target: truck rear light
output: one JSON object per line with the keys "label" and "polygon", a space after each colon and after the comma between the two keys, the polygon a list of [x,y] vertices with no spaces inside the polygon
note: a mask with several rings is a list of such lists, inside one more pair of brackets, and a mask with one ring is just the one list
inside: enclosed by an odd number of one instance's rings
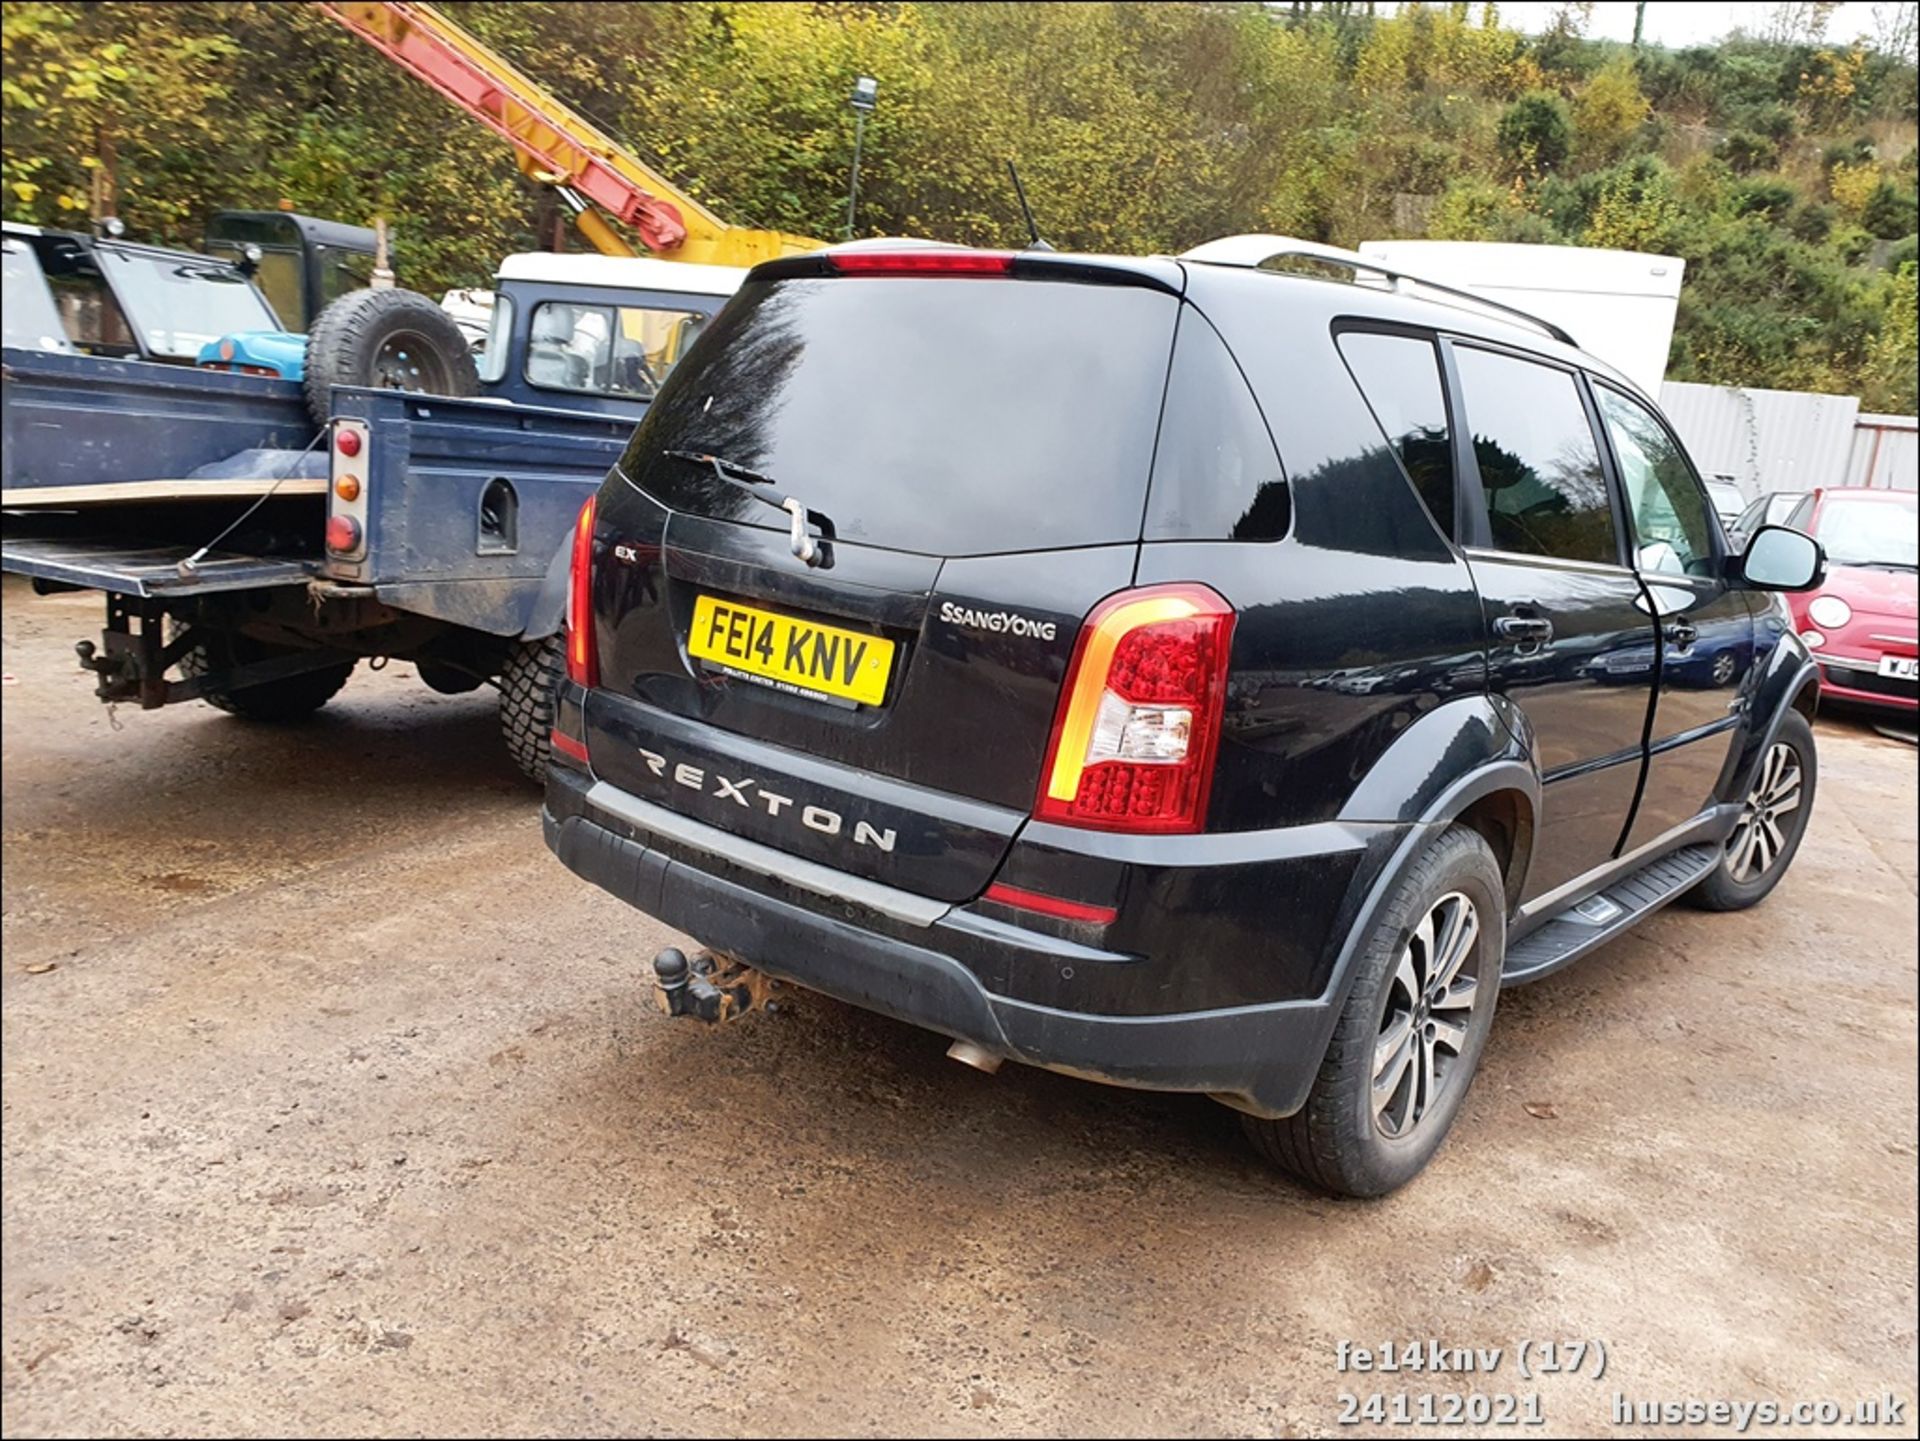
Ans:
{"label": "truck rear light", "polygon": [[361,484],[357,476],[349,473],[339,476],[334,483],[334,493],[341,501],[350,502],[357,500],[361,492]]}
{"label": "truck rear light", "polygon": [[1203,827],[1224,710],[1233,610],[1216,592],[1202,585],[1181,583],[1140,588],[1112,596],[1091,612],[1078,637],[1048,749],[1034,815],[1039,819],[1074,826],[1126,832],[1192,833]]}
{"label": "truck rear light", "polygon": [[362,532],[359,522],[350,515],[334,515],[327,520],[325,528],[325,542],[327,550],[340,554],[352,554],[360,549]]}
{"label": "truck rear light", "polygon": [[358,431],[350,429],[340,429],[336,435],[335,448],[339,454],[350,459],[359,455],[362,448],[362,440]]}
{"label": "truck rear light", "polygon": [[828,263],[836,272],[853,275],[1005,275],[1010,273],[1014,256],[1008,252],[927,249],[900,251],[851,251],[827,254]]}
{"label": "truck rear light", "polygon": [[569,601],[567,615],[567,669],[570,680],[586,688],[597,685],[597,659],[595,653],[591,604],[591,566],[596,497],[589,497],[580,510],[575,528],[570,568]]}

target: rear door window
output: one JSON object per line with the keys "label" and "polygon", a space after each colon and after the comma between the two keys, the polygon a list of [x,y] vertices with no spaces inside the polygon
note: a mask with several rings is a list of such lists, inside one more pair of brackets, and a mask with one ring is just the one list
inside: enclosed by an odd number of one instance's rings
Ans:
{"label": "rear door window", "polygon": [[991,554],[1137,540],[1179,304],[1170,294],[1133,286],[995,278],[841,277],[750,282],[716,318],[651,406],[621,465],[639,487],[675,510],[781,529],[785,517],[672,450],[712,454],[772,479],[771,489],[829,517],[840,540],[946,555]]}
{"label": "rear door window", "polygon": [[1455,531],[1455,481],[1451,434],[1435,345],[1430,340],[1408,335],[1350,330],[1338,337],[1339,350],[1392,449],[1442,532],[1451,537]]}
{"label": "rear door window", "polygon": [[1569,371],[1461,344],[1455,350],[1466,422],[1472,437],[1492,546],[1503,552],[1618,565],[1620,559],[1611,498],[1601,465],[1598,447],[1573,375]]}

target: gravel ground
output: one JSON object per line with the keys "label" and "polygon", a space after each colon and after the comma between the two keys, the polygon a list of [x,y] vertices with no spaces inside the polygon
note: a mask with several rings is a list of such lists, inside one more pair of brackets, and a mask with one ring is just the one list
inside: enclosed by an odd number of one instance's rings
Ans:
{"label": "gravel ground", "polygon": [[[1606,1431],[1613,1398],[1783,1401],[1901,1396],[1914,1435],[1916,1207],[1916,753],[1857,722],[1823,720],[1821,801],[1794,871],[1763,908],[1728,917],[1672,909],[1580,966],[1504,998],[1484,1069],[1448,1147],[1421,1181],[1380,1204],[1335,1203],[1272,1176],[1243,1148],[1232,1116],[1202,1099],[1132,1094],[1010,1066],[991,1079],[948,1062],[933,1036],[811,996],[719,1032],[666,1020],[645,1004],[645,964],[670,933],[565,873],[541,846],[536,803],[496,744],[490,696],[436,697],[398,667],[357,678],[312,725],[260,730],[195,706],[110,718],[72,667],[69,643],[98,629],[91,598],[34,599],[8,582],[4,606],[4,1331],[0,1388],[7,1435],[181,1433],[1308,1434],[1336,1430],[1339,1392],[1537,1396],[1547,1435]],[[1493,1376],[1340,1374],[1335,1345],[1397,1339],[1507,1349]],[[1605,1378],[1519,1375],[1518,1344],[1576,1337],[1605,1343]]]}

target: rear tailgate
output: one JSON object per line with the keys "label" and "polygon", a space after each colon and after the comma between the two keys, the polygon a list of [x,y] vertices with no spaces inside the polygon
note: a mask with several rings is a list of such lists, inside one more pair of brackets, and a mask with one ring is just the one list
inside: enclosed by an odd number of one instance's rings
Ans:
{"label": "rear tailgate", "polygon": [[[294,558],[254,556],[218,550],[199,553],[198,548],[180,544],[146,545],[111,536],[20,534],[10,527],[0,545],[0,570],[59,584],[148,598],[305,583],[314,573],[313,563]],[[187,559],[194,558],[190,569],[181,569]]]}
{"label": "rear tailgate", "polygon": [[[594,771],[624,790],[750,839],[937,900],[964,900],[984,888],[1032,804],[1059,694],[1083,617],[1101,598],[1131,583],[1178,302],[1169,284],[1032,277],[863,276],[750,281],[663,389],[599,501],[593,593],[600,680],[585,713]],[[785,514],[758,494],[799,499],[832,533],[815,566],[795,557]],[[717,454],[776,483],[756,488],[684,453]]]}

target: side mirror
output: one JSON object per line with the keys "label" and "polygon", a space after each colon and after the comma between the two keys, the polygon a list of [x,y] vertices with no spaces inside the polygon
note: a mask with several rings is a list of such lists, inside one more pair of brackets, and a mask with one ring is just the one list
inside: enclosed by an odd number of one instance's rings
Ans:
{"label": "side mirror", "polygon": [[1755,531],[1739,563],[1741,582],[1750,587],[1764,590],[1794,592],[1814,589],[1825,580],[1826,556],[1818,542],[1803,533],[1784,526],[1765,525]]}

